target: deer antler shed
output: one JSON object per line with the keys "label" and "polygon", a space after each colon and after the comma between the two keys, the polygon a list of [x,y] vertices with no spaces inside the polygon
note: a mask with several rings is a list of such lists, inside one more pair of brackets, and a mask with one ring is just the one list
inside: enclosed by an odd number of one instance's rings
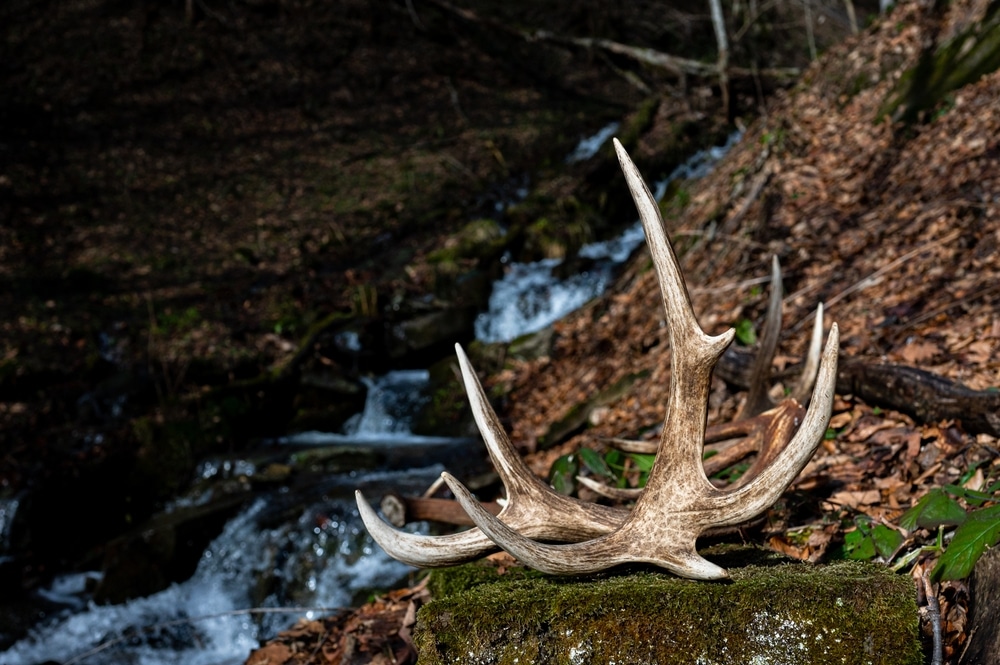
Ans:
{"label": "deer antler shed", "polygon": [[562,496],[543,483],[521,461],[492,410],[465,354],[456,346],[463,377],[475,418],[492,460],[507,489],[508,503],[496,517],[484,509],[458,480],[446,472],[441,475],[478,528],[440,538],[401,533],[380,519],[358,490],[356,494],[361,515],[373,538],[394,558],[421,567],[450,565],[482,556],[497,545],[531,567],[552,574],[585,574],[632,562],[649,562],[684,577],[709,580],[729,577],[724,569],[702,558],[695,549],[696,538],[708,528],[735,525],[753,518],[771,506],[800,472],[822,440],[830,417],[834,394],[839,334],[835,323],[829,333],[809,407],[797,432],[754,477],[738,487],[718,489],[707,480],[702,461],[706,427],[705,418],[712,370],[735,334],[731,329],[718,336],[707,335],[698,324],[675,257],[664,230],[658,206],[624,148],[616,139],[614,145],[645,231],[663,297],[672,352],[669,400],[657,454],[646,486],[630,512]]}

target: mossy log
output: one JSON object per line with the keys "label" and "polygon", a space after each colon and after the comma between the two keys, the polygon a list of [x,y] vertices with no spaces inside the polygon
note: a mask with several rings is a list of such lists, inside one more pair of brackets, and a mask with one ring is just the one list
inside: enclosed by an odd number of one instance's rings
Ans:
{"label": "mossy log", "polygon": [[[581,579],[552,578],[525,571],[499,576],[485,565],[475,564],[434,572],[431,585],[435,600],[420,609],[415,636],[420,665],[451,663],[513,664],[701,663],[922,664],[915,591],[911,580],[873,564],[846,561],[823,567],[793,562],[751,548],[712,557],[730,569],[732,580],[723,584],[692,581],[649,570]],[[755,562],[735,568],[733,557]]]}
{"label": "mossy log", "polygon": [[931,47],[924,51],[917,64],[903,75],[888,97],[878,115],[879,119],[888,115],[893,121],[900,121],[909,124],[917,120],[923,112],[933,108],[943,101],[948,93],[975,82],[1000,67],[1000,2],[993,0],[989,4],[981,21],[975,21],[965,30],[936,48]]}

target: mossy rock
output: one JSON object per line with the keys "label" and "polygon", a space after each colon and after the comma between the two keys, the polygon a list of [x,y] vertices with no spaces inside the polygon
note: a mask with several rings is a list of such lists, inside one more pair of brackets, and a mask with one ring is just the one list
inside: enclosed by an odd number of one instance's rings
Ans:
{"label": "mossy rock", "polygon": [[421,435],[466,436],[478,436],[478,431],[472,418],[463,384],[458,378],[458,362],[456,357],[452,354],[433,364],[429,369],[430,380],[427,390],[431,397],[418,414],[412,426],[413,433]]}
{"label": "mossy rock", "polygon": [[510,343],[508,349],[508,357],[519,360],[532,360],[548,356],[551,351],[554,335],[553,327],[549,326],[538,331],[521,335]]}
{"label": "mossy rock", "polygon": [[[474,564],[434,573],[431,586],[436,598],[420,610],[415,636],[420,665],[451,663],[511,664],[701,663],[862,664],[922,664],[915,593],[911,580],[877,565],[853,561],[817,566],[779,559],[748,547],[740,550],[757,562],[729,569],[733,579],[727,582],[689,581],[651,570],[577,578],[557,578],[526,571],[500,577],[485,566]],[[727,566],[729,554],[712,558]]]}
{"label": "mossy rock", "polygon": [[540,217],[526,228],[521,260],[539,260],[552,258],[563,259],[576,255],[582,246],[591,240],[593,234],[589,221],[583,217],[573,218],[568,215],[557,217]]}
{"label": "mossy rock", "polygon": [[1000,4],[992,3],[981,21],[977,21],[960,33],[934,49],[926,49],[915,66],[903,74],[878,113],[878,118],[890,117],[894,121],[899,120],[908,124],[913,123],[925,112],[938,106],[945,101],[950,93],[972,83],[1000,68]]}

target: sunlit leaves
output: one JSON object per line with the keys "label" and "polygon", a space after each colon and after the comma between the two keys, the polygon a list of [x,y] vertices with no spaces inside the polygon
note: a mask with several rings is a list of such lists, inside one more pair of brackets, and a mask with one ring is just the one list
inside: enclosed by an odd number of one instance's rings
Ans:
{"label": "sunlit leaves", "polygon": [[868,516],[858,516],[855,520],[855,529],[845,534],[845,538],[841,553],[844,558],[850,559],[867,560],[878,556],[889,562],[904,543],[904,536],[896,530],[882,524],[873,524]]}
{"label": "sunlit leaves", "polygon": [[950,544],[933,571],[934,579],[955,580],[965,578],[971,574],[977,561],[987,547],[996,546],[1000,540],[1000,504],[970,512],[955,532]]}
{"label": "sunlit leaves", "polygon": [[1000,543],[1000,505],[995,504],[989,507],[967,511],[958,500],[960,499],[970,506],[977,507],[997,500],[995,493],[1000,486],[995,484],[984,491],[975,491],[956,485],[949,485],[931,490],[900,518],[899,524],[903,529],[911,530],[922,528],[932,530],[953,526],[957,526],[950,542],[933,570],[933,577],[938,580],[955,580],[965,578],[971,574],[979,558],[986,549]]}
{"label": "sunlit leaves", "polygon": [[590,470],[594,474],[610,480],[615,480],[615,475],[605,458],[592,449],[583,447],[579,449],[579,456],[586,468]]}
{"label": "sunlit leaves", "polygon": [[558,458],[551,466],[549,482],[555,491],[564,495],[571,495],[575,490],[576,482],[575,478],[579,470],[579,464],[576,454],[568,454]]}
{"label": "sunlit leaves", "polygon": [[742,319],[735,325],[735,332],[737,341],[742,345],[747,346],[751,346],[757,342],[757,335],[752,321],[748,319]]}
{"label": "sunlit leaves", "polygon": [[919,527],[929,529],[935,529],[940,526],[957,525],[965,521],[967,516],[965,511],[959,503],[941,488],[935,488],[929,492],[901,517],[899,523],[902,528],[912,530]]}

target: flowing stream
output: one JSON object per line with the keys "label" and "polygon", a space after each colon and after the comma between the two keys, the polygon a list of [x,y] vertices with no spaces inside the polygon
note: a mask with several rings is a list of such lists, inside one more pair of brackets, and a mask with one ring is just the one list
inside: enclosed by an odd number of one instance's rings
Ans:
{"label": "flowing stream", "polygon": [[[407,419],[426,399],[422,391],[428,380],[427,371],[399,371],[371,380],[365,409],[349,421],[343,434],[305,432],[273,442],[294,452],[349,447],[379,451],[383,461],[378,470],[335,473],[304,491],[285,488],[258,492],[202,553],[193,577],[157,593],[117,605],[95,605],[88,594],[100,572],[87,572],[61,576],[38,593],[53,609],[29,634],[0,655],[0,665],[30,665],[47,661],[133,665],[224,665],[242,663],[252,649],[302,616],[315,618],[335,608],[357,604],[369,590],[391,588],[413,570],[389,558],[367,535],[354,504],[353,491],[360,487],[372,501],[389,491],[419,494],[441,474],[445,460],[453,471],[457,460],[478,441],[413,436]],[[543,328],[602,293],[610,283],[615,270],[644,239],[638,221],[617,239],[584,247],[580,255],[593,261],[588,272],[561,280],[552,276],[558,260],[508,266],[505,276],[495,284],[489,307],[476,323],[476,336],[483,341],[506,341]],[[734,133],[725,145],[698,153],[653,188],[659,199],[673,179],[699,177],[705,174],[740,137]],[[201,478],[252,476],[260,471],[249,458],[204,462],[199,471]],[[591,158],[618,128],[613,123],[585,140],[567,157],[567,163]],[[0,546],[4,538],[15,504],[0,504]],[[177,507],[207,500],[202,495],[177,500]]]}
{"label": "flowing stream", "polygon": [[[561,264],[561,259],[548,259],[531,263],[513,263],[508,266],[504,275],[494,286],[487,311],[476,319],[475,330],[477,339],[486,342],[509,342],[521,335],[538,331],[550,325],[604,292],[613,279],[616,270],[645,239],[641,224],[637,221],[617,237],[608,241],[589,244],[580,249],[580,257],[593,260],[588,271],[562,279],[554,277],[554,270]],[[733,132],[724,145],[699,151],[662,180],[655,183],[652,189],[657,200],[662,198],[671,182],[681,179],[695,179],[705,176],[741,137],[743,133]],[[577,161],[592,156],[617,128],[613,123],[593,137],[582,142],[567,161]]]}
{"label": "flowing stream", "polygon": [[[315,618],[336,608],[358,604],[369,590],[393,588],[413,570],[387,556],[369,537],[357,513],[352,492],[359,487],[373,500],[390,491],[421,494],[445,469],[439,462],[420,467],[419,460],[450,458],[463,448],[477,443],[469,440],[411,436],[407,422],[427,380],[426,372],[393,372],[370,383],[369,398],[363,413],[356,417],[350,434],[337,435],[309,432],[275,442],[297,452],[340,446],[396,451],[397,457],[386,457],[390,470],[337,473],[302,496],[284,489],[258,494],[205,549],[192,578],[155,594],[118,605],[95,605],[86,591],[101,576],[97,571],[62,576],[39,592],[56,610],[27,636],[0,655],[0,665],[29,665],[50,660],[65,663],[106,663],[136,665],[217,665],[242,663],[253,648],[301,616]],[[204,462],[199,473],[205,479],[222,474],[251,476],[259,470],[248,460]]]}

